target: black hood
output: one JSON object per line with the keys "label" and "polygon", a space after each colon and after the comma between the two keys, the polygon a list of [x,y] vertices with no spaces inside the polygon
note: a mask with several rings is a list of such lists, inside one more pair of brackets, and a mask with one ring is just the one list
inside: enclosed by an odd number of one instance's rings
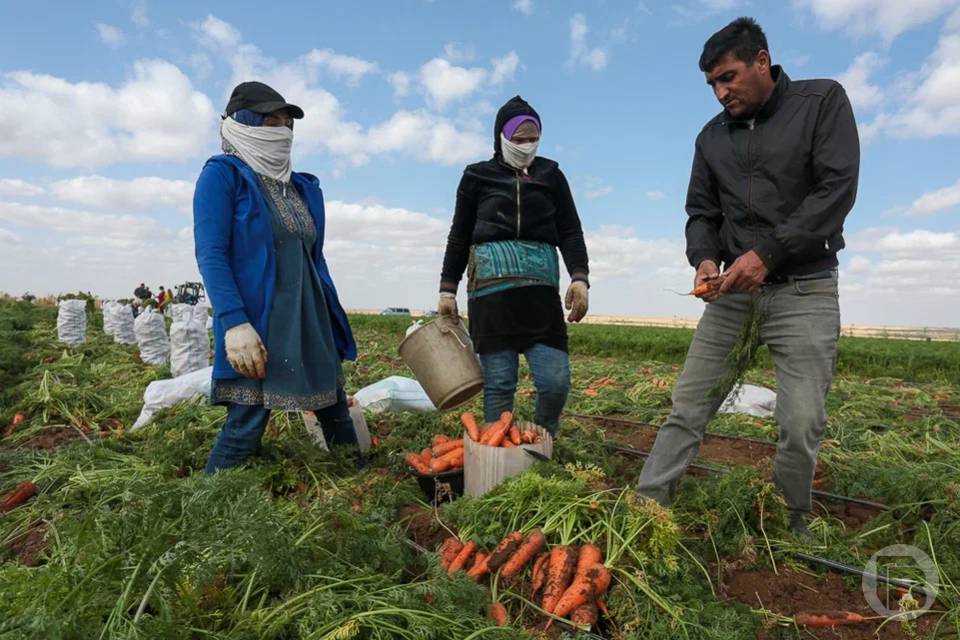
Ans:
{"label": "black hood", "polygon": [[512,98],[503,105],[497,113],[494,130],[494,145],[495,157],[501,157],[501,148],[500,135],[503,127],[507,121],[516,116],[521,115],[530,115],[536,118],[542,130],[542,123],[539,115],[524,99],[517,95]]}

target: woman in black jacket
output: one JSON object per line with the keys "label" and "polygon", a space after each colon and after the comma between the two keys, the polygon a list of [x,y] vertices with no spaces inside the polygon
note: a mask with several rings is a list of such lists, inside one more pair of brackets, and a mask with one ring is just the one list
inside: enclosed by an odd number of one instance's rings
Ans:
{"label": "woman in black jacket", "polygon": [[439,316],[457,318],[456,291],[466,268],[470,333],[484,371],[484,415],[487,423],[497,419],[503,411],[512,410],[518,377],[519,353],[525,355],[537,389],[535,422],[556,434],[570,384],[566,329],[559,294],[559,250],[571,279],[565,300],[571,323],[581,320],[588,310],[588,260],[581,225],[568,184],[556,161],[536,156],[542,125],[538,113],[518,95],[498,110],[494,131],[494,157],[466,167],[458,188],[455,212],[444,257],[438,308]]}

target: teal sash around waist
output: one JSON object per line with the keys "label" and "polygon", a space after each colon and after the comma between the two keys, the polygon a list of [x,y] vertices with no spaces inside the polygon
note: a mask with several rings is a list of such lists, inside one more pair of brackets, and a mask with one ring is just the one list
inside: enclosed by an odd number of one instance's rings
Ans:
{"label": "teal sash around waist", "polygon": [[539,242],[512,240],[476,244],[471,247],[469,264],[467,289],[469,298],[474,298],[509,289],[527,286],[550,286],[559,291],[559,262],[556,248],[550,244]]}

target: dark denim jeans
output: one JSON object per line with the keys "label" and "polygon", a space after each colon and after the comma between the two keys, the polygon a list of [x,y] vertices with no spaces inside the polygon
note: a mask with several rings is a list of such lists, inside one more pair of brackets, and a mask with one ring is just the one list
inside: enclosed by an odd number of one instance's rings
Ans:
{"label": "dark denim jeans", "polygon": [[[260,406],[253,406],[230,403],[228,407],[227,421],[220,432],[207,462],[205,473],[212,474],[220,470],[240,465],[258,449],[270,415],[270,410]],[[341,445],[352,445],[357,448],[358,442],[350,414],[345,393],[342,388],[338,390],[338,400],[336,404],[315,412],[322,429],[328,446]]]}
{"label": "dark denim jeans", "polygon": [[[795,512],[808,512],[811,507],[811,492],[818,449],[827,425],[825,402],[835,368],[840,324],[837,275],[807,280],[799,277],[782,284],[764,286],[757,295],[761,310],[760,341],[768,346],[775,368],[777,391],[775,416],[780,432],[774,464],[774,480],[784,495],[788,508]],[[738,339],[751,299],[750,294],[729,294],[707,305],[691,343],[682,372],[673,391],[671,413],[659,431],[651,454],[643,465],[637,489],[642,494],[665,504],[671,504],[680,479],[697,454],[707,425],[724,400],[708,393],[727,370],[727,356]]]}
{"label": "dark denim jeans", "polygon": [[[570,385],[569,357],[566,352],[541,344],[535,344],[524,352],[536,389],[535,423],[545,428],[555,436],[559,427],[559,419],[565,405]],[[487,423],[497,420],[503,411],[512,411],[518,379],[519,353],[514,350],[479,355],[484,374],[484,418]]]}

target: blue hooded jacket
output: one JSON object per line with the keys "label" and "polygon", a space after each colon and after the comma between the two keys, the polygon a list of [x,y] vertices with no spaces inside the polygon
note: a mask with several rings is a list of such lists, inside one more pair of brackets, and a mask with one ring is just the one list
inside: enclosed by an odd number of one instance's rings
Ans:
{"label": "blue hooded jacket", "polygon": [[[268,335],[268,325],[276,277],[276,264],[270,210],[261,191],[257,176],[249,166],[234,156],[219,155],[208,159],[198,179],[194,195],[194,234],[197,263],[214,311],[214,379],[227,379],[240,377],[226,359],[224,336],[227,330],[249,321],[262,338]],[[356,346],[345,312],[340,303],[322,251],[325,225],[324,202],[318,179],[310,174],[293,172],[290,180],[306,203],[313,217],[317,236],[313,251],[314,263],[322,283],[336,345],[341,358],[356,360]]]}

